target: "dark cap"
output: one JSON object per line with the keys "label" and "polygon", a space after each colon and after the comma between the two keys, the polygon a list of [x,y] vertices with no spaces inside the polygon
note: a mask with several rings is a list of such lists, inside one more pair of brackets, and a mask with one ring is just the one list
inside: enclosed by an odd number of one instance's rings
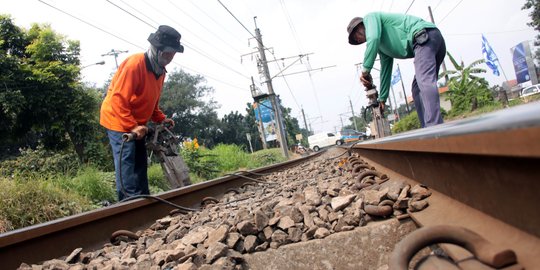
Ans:
{"label": "dark cap", "polygon": [[180,43],[181,34],[173,28],[169,26],[165,25],[161,25],[155,33],[151,33],[147,40],[158,49],[163,51],[172,52],[178,52],[183,53],[184,47]]}
{"label": "dark cap", "polygon": [[347,28],[347,31],[349,35],[348,38],[350,44],[353,45],[359,45],[360,43],[353,39],[353,34],[355,31],[358,25],[363,22],[363,18],[361,17],[356,17],[352,19]]}

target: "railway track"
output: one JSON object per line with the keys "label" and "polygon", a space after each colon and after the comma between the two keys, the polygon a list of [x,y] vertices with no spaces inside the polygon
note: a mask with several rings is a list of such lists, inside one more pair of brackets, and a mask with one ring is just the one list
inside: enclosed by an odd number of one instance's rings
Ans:
{"label": "railway track", "polygon": [[[253,212],[279,196],[278,205],[294,198],[306,203],[308,187],[325,185],[326,193],[320,194],[323,202],[312,204],[329,206],[308,210],[307,216],[302,213],[302,220],[292,220],[292,225],[279,224],[282,218],[272,221],[274,230],[265,236],[255,232],[240,236],[245,243],[248,235],[257,235],[249,248],[263,250],[260,238],[268,239],[267,251],[248,254],[242,260],[237,253],[227,257],[245,261],[254,268],[282,269],[288,267],[298,269],[311,269],[324,261],[333,264],[334,269],[363,269],[377,269],[377,263],[361,264],[362,259],[371,262],[369,258],[360,258],[353,247],[346,252],[347,258],[332,258],[326,253],[326,260],[307,259],[293,247],[301,245],[303,250],[318,249],[308,246],[315,242],[326,250],[334,249],[337,242],[352,239],[363,232],[378,231],[392,222],[402,232],[389,247],[392,251],[396,243],[417,227],[428,228],[439,225],[450,225],[469,230],[488,240],[490,245],[513,251],[516,259],[511,265],[504,265],[505,269],[538,269],[540,262],[540,217],[536,202],[540,191],[540,108],[536,103],[475,118],[459,121],[435,127],[341,148],[332,149],[327,152],[255,170],[250,173],[238,173],[188,187],[159,194],[161,198],[186,207],[200,208],[204,198],[209,205],[204,208],[215,215],[216,226],[207,232],[216,233],[220,221],[227,220],[220,213],[233,206],[236,212],[228,212],[230,218],[253,217]],[[201,215],[192,213],[172,214],[169,206],[151,200],[135,200],[82,214],[10,232],[0,235],[0,269],[15,269],[24,262],[30,264],[65,256],[80,248],[86,251],[114,248],[108,243],[112,234],[120,230],[136,231],[138,239],[146,234],[170,227],[172,222],[188,222],[187,217],[200,221]],[[430,188],[429,207],[420,211],[391,212],[392,220],[382,220],[365,214],[369,199],[362,189],[380,191],[393,182],[401,183],[400,192],[408,183],[411,189],[421,183]],[[461,268],[440,268],[445,269],[497,269],[497,267],[479,268],[469,252],[455,246],[441,243],[439,248]],[[278,230],[285,231],[292,227],[301,228],[296,232],[297,242],[282,234],[283,243],[300,242],[277,248],[272,234]],[[336,231],[337,224],[357,202],[362,200],[361,219],[340,224]],[[331,201],[324,200],[347,197],[350,202],[334,217],[328,218],[334,208]],[[316,225],[329,229],[309,232],[306,222],[310,215],[330,223]],[[353,160],[348,156],[359,156],[369,167],[354,171]],[[374,167],[378,172],[365,181],[357,179],[361,173]],[[209,262],[197,261],[195,256],[178,255],[183,260],[189,260],[198,266]],[[226,230],[233,233],[240,220],[235,220]],[[332,191],[328,189],[335,181],[343,184]],[[204,240],[191,243],[196,247],[204,246]],[[359,240],[348,245],[358,245],[356,250],[363,248]],[[263,263],[274,259],[276,263],[271,266]],[[162,268],[172,261],[163,259]],[[296,184],[284,184],[283,179],[292,181]],[[380,202],[390,196],[387,190]],[[130,241],[123,241],[124,250]],[[287,253],[296,256],[287,260]],[[298,193],[303,194],[303,199],[296,197]],[[389,254],[381,258],[391,260]],[[249,209],[241,215],[240,209]],[[278,256],[284,259],[280,266]],[[233,244],[231,250],[240,249]],[[236,194],[239,188],[245,192]],[[179,221],[170,221],[177,216]],[[199,223],[193,229],[205,224]],[[259,182],[248,179],[257,178]]]}

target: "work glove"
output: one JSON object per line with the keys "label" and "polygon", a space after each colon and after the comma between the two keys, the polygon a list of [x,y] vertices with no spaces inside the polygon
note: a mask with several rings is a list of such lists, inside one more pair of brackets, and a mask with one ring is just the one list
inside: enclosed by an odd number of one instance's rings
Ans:
{"label": "work glove", "polygon": [[373,80],[372,77],[369,72],[365,71],[363,71],[361,76],[360,79],[365,88],[369,89],[372,88],[373,82],[372,84]]}

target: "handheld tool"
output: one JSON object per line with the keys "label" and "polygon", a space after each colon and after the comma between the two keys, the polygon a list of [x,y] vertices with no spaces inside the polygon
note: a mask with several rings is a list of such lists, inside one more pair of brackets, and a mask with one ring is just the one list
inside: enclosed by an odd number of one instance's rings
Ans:
{"label": "handheld tool", "polygon": [[391,135],[390,126],[384,115],[384,113],[380,106],[378,99],[378,92],[375,85],[371,84],[370,87],[365,88],[366,94],[367,99],[368,97],[368,108],[371,108],[373,120],[370,124],[371,132],[372,130],[372,135],[376,138],[382,138]]}

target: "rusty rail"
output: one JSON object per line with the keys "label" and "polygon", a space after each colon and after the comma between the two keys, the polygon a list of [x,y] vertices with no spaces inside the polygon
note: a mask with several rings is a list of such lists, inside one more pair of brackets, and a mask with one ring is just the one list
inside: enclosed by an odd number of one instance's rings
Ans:
{"label": "rusty rail", "polygon": [[[153,200],[137,199],[88,212],[32,226],[0,234],[0,260],[2,264],[2,269],[16,269],[22,262],[34,263],[67,254],[77,248],[92,249],[97,249],[110,240],[111,235],[116,232],[135,231],[145,228],[157,219],[167,215],[172,209],[171,207]],[[238,188],[251,181],[244,177],[236,175],[229,175],[224,177],[159,194],[158,197],[182,206],[196,208],[200,207],[203,198],[220,197],[227,191]],[[309,156],[249,171],[253,173],[265,173],[280,170],[298,164],[323,153],[319,152]]]}

